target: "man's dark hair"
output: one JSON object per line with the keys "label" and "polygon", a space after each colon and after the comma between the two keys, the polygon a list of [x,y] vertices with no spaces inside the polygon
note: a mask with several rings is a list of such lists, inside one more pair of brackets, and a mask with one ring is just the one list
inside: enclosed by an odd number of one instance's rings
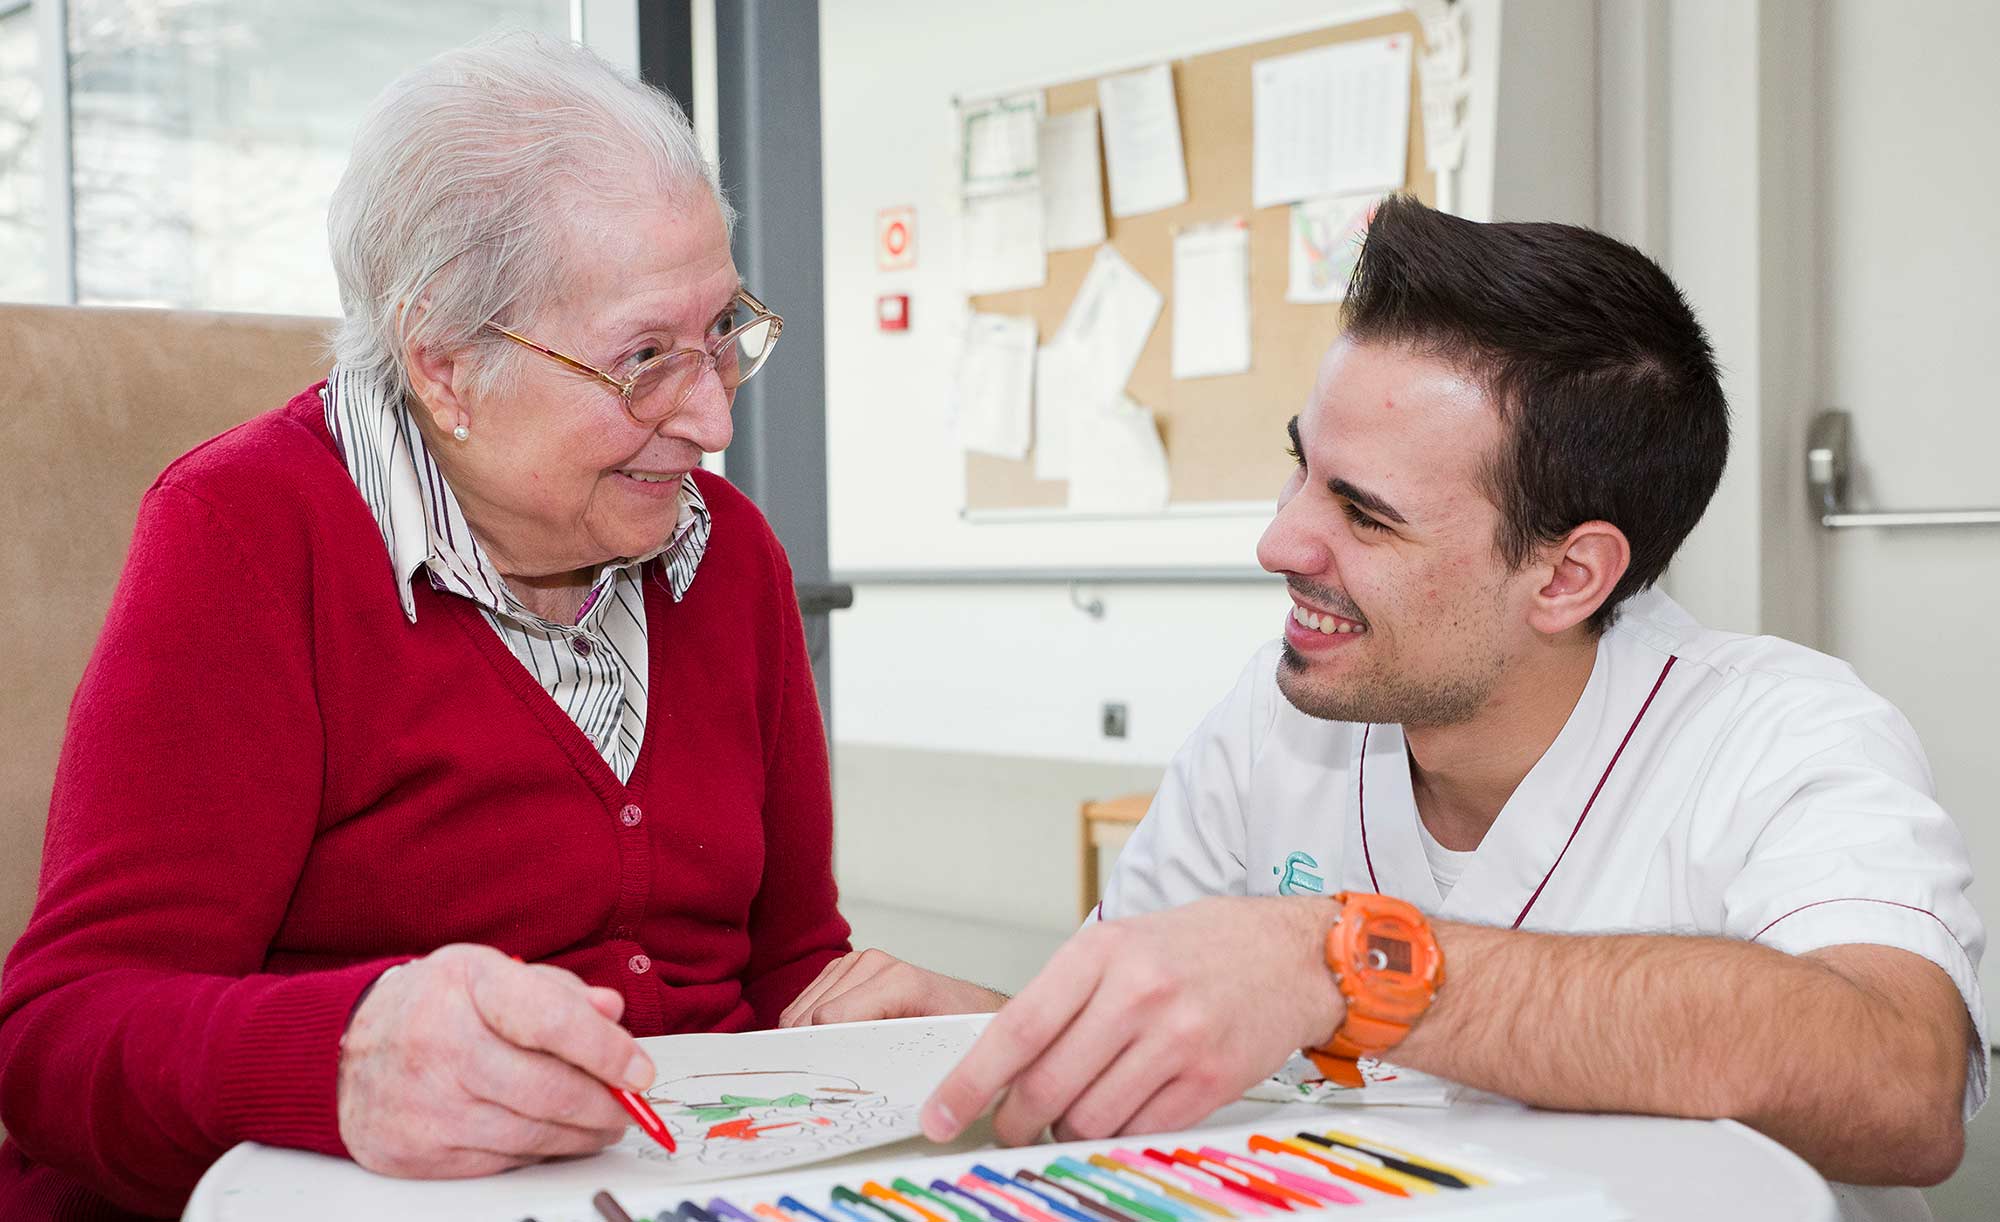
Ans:
{"label": "man's dark hair", "polygon": [[1407,196],[1385,199],[1371,221],[1342,312],[1347,337],[1363,343],[1403,343],[1461,369],[1483,382],[1508,434],[1486,466],[1487,491],[1503,518],[1495,545],[1511,567],[1587,520],[1606,520],[1625,533],[1631,548],[1631,565],[1589,623],[1600,632],[1612,623],[1621,602],[1654,583],[1703,513],[1724,471],[1729,439],[1728,412],[1711,346],[1687,302],[1661,268],[1637,249],[1589,229],[1554,223],[1477,223],[1437,211]]}

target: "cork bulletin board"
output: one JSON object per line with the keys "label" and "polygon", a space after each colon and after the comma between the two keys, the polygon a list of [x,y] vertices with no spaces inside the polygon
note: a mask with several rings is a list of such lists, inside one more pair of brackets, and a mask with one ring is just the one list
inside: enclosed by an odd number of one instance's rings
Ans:
{"label": "cork bulletin board", "polygon": [[[1284,449],[1284,424],[1304,403],[1319,358],[1337,334],[1339,305],[1287,303],[1290,207],[1252,208],[1253,132],[1252,65],[1256,60],[1341,42],[1403,33],[1421,48],[1421,28],[1415,15],[1404,12],[1176,59],[1172,65],[1189,187],[1188,203],[1125,219],[1106,214],[1107,241],[1167,299],[1126,389],[1135,402],[1154,410],[1169,462],[1172,506],[1271,501],[1291,470]],[[1171,377],[1173,236],[1185,227],[1234,218],[1246,219],[1250,232],[1251,367],[1243,374],[1184,380]],[[966,510],[1062,509],[1067,482],[1035,479],[1032,453],[1020,461],[969,452],[966,456]],[[1044,341],[1059,328],[1094,258],[1095,248],[1048,253],[1046,283],[1038,288],[972,297],[974,311],[1033,317]],[[1435,179],[1426,167],[1417,56],[1413,55],[1406,191],[1435,204]],[[1097,76],[1044,86],[1048,114],[1062,113],[1097,105]]]}

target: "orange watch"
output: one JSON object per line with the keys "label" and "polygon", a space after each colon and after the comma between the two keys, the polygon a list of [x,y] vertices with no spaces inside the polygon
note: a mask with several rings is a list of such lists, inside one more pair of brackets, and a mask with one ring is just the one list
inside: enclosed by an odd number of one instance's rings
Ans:
{"label": "orange watch", "polygon": [[1342,892],[1330,898],[1342,908],[1327,936],[1324,956],[1346,1005],[1343,1023],[1327,1045],[1306,1052],[1328,1079],[1350,1085],[1361,1084],[1354,1062],[1362,1056],[1379,1056],[1400,1042],[1428,1009],[1444,982],[1444,958],[1424,914],[1405,901],[1373,893]]}

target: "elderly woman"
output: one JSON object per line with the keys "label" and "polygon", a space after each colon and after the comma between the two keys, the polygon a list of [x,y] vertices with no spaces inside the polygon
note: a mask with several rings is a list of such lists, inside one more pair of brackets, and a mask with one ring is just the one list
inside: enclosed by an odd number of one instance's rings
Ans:
{"label": "elderly woman", "polygon": [[[176,1213],[202,1171],[233,1142],[252,1140],[343,1155],[392,1175],[463,1176],[603,1147],[626,1123],[607,1085],[648,1087],[653,1072],[634,1035],[773,1026],[818,977],[848,975],[848,928],[834,905],[826,747],[785,554],[750,501],[697,463],[730,441],[732,391],[770,359],[782,324],[740,281],[729,250],[729,212],[676,105],[572,46],[517,35],[439,57],[390,88],[365,122],[331,208],[330,233],[345,315],[329,380],[173,463],[144,498],[125,574],[75,701],[52,800],[38,909],[7,964],[0,1004],[0,1215],[97,1217]],[[937,1008],[989,1002],[940,982]]]}

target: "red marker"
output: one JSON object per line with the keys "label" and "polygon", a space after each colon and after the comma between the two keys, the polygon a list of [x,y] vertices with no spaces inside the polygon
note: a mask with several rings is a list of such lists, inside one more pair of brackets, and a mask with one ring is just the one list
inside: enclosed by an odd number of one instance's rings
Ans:
{"label": "red marker", "polygon": [[616,1087],[608,1087],[624,1109],[645,1133],[671,1153],[677,1152],[677,1146],[669,1129],[644,1099],[633,1091]]}
{"label": "red marker", "polygon": [[[644,1099],[634,1092],[607,1084],[607,1088],[622,1107],[633,1119],[642,1130],[670,1153],[677,1153],[677,1146],[669,1129]],[[519,955],[510,955],[514,962],[525,964],[525,960]]]}

